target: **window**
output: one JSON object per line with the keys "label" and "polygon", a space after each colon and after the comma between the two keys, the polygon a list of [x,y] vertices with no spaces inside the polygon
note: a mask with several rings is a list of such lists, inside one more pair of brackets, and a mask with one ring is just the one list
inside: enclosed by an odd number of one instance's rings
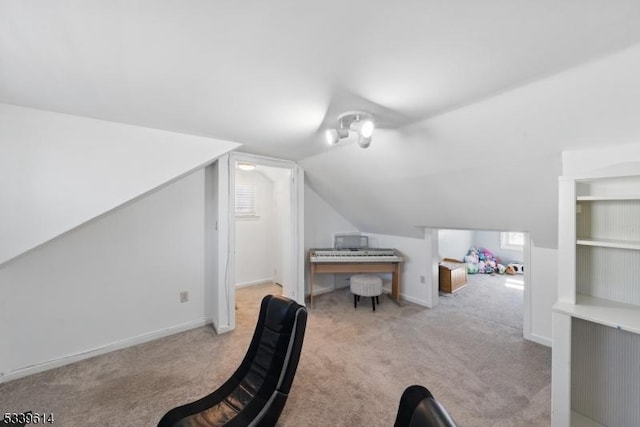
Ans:
{"label": "window", "polygon": [[501,248],[511,250],[522,250],[524,245],[524,233],[518,232],[501,232]]}
{"label": "window", "polygon": [[242,218],[257,218],[257,186],[254,184],[236,184],[235,189],[235,216]]}

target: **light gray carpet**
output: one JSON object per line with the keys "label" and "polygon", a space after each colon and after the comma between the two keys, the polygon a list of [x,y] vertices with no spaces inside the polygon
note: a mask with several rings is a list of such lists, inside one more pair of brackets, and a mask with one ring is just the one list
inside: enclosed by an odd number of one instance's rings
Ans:
{"label": "light gray carpet", "polygon": [[[399,398],[404,388],[412,384],[423,384],[431,390],[461,426],[548,426],[550,422],[550,349],[522,340],[522,292],[504,286],[503,277],[478,276],[471,284],[454,295],[442,296],[440,305],[434,309],[426,309],[410,303],[399,306],[385,296],[374,314],[367,297],[355,311],[347,289],[318,296],[310,313],[302,356],[289,399],[279,422],[279,426],[392,426],[395,419]],[[204,396],[221,384],[236,368],[244,355],[254,329],[261,298],[265,293],[279,293],[279,286],[267,285],[238,290],[237,330],[217,337],[211,327],[203,327],[0,385],[1,410],[54,412],[57,426],[154,426],[168,409]]]}

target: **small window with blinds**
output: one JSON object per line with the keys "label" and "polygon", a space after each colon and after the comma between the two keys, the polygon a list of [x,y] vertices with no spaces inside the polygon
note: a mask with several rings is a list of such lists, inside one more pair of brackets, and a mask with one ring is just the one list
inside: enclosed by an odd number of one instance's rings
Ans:
{"label": "small window with blinds", "polygon": [[257,205],[257,186],[254,184],[236,184],[235,189],[235,214],[236,218],[247,219],[253,219],[258,218]]}

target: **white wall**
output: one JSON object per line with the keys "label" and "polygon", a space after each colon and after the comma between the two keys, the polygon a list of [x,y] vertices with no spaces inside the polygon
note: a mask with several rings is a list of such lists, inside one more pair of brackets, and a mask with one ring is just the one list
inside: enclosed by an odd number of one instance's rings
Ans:
{"label": "white wall", "polygon": [[249,184],[257,186],[257,204],[258,216],[254,218],[236,218],[235,222],[236,240],[235,263],[235,276],[236,286],[245,286],[254,284],[272,282],[276,268],[275,253],[278,247],[275,239],[282,236],[276,236],[277,216],[274,200],[274,183],[260,172],[236,170],[236,184]]}
{"label": "white wall", "polygon": [[504,249],[501,247],[500,232],[494,231],[472,230],[460,230],[440,229],[438,233],[439,257],[443,258],[447,257],[457,259],[462,261],[471,246],[480,247],[488,249],[505,264],[512,261],[523,261],[523,251]]}
{"label": "white wall", "polygon": [[477,230],[473,232],[473,245],[479,248],[481,247],[490,250],[495,256],[499,258],[504,265],[513,261],[523,262],[524,260],[522,250],[515,250],[503,249],[501,246],[501,233],[496,231],[483,231]]}
{"label": "white wall", "polygon": [[[432,291],[434,284],[433,264],[439,261],[437,252],[432,251],[430,234],[426,234],[425,238],[410,238],[398,236],[364,233],[369,235],[369,243],[371,247],[386,248],[396,248],[404,258],[402,266],[401,286],[400,293],[402,299],[427,307],[437,306],[437,301],[433,299]],[[386,286],[390,286],[388,274]],[[434,283],[437,289],[437,282]]]}
{"label": "white wall", "polygon": [[66,232],[165,183],[182,176],[210,163],[222,154],[240,146],[235,143],[74,116],[0,104],[0,198],[2,205],[0,212],[0,264]]}
{"label": "white wall", "polygon": [[455,259],[462,261],[473,243],[474,232],[470,230],[463,230],[441,229],[438,232],[438,243],[439,257]]}
{"label": "white wall", "polygon": [[[588,173],[596,173],[601,170],[613,169],[616,173],[623,174],[628,170],[635,168],[637,171],[636,163],[640,162],[640,142],[586,150],[568,150],[563,152],[563,175],[573,176]],[[640,136],[639,134],[637,140],[640,141]]]}
{"label": "white wall", "polygon": [[[304,199],[305,221],[304,231],[305,263],[305,291],[308,295],[309,289],[309,270],[308,251],[312,248],[330,248],[334,246],[333,237],[335,233],[348,232],[358,232],[358,230],[315,192],[311,187],[305,184],[304,193]],[[333,274],[316,274],[314,277],[314,295],[319,292],[332,290],[343,285],[343,281],[339,276],[337,287],[335,281],[336,279]]]}
{"label": "white wall", "polygon": [[558,255],[558,249],[538,248],[533,241],[530,247],[531,266],[528,272],[528,285],[530,289],[530,301],[531,319],[531,334],[530,339],[544,345],[551,346],[552,330],[552,307],[555,303],[557,299]]}
{"label": "white wall", "polygon": [[[4,374],[5,380],[52,367],[105,351],[136,343],[203,324],[211,319],[211,303],[205,300],[205,262],[204,257],[205,237],[205,172],[200,170],[79,228],[25,255],[3,265],[0,271],[0,283],[2,307],[3,339],[0,371]],[[189,292],[189,302],[180,304],[179,294],[182,290]]]}

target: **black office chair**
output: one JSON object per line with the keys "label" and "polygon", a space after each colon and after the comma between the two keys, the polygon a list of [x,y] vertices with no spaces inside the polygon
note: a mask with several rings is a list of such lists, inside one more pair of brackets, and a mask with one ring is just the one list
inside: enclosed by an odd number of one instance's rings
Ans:
{"label": "black office chair", "polygon": [[163,416],[157,427],[204,427],[221,426],[234,427],[253,426],[266,427],[275,425],[284,407],[299,361],[306,327],[307,311],[304,307],[285,297],[269,295],[263,299],[256,328],[248,350],[240,366],[224,384],[212,393],[194,402],[173,409]]}
{"label": "black office chair", "polygon": [[397,416],[394,427],[457,427],[454,421],[443,406],[435,399],[429,390],[422,386],[418,385],[414,385],[406,388],[401,397]]}

